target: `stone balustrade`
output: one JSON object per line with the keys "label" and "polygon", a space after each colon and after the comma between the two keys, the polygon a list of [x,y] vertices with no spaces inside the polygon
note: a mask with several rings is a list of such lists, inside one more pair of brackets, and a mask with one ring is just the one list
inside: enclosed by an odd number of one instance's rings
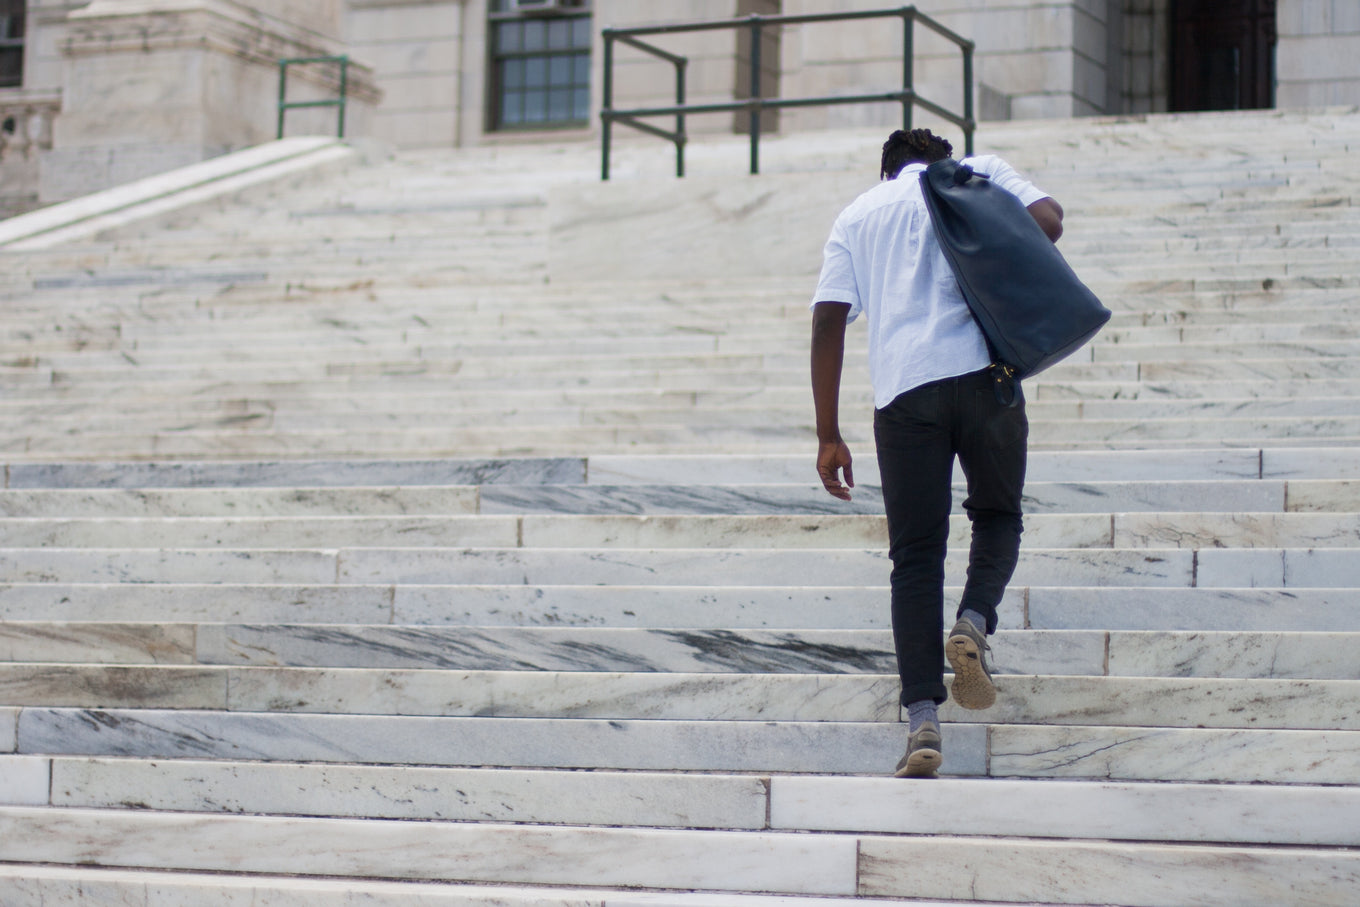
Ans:
{"label": "stone balustrade", "polygon": [[53,123],[60,109],[61,95],[59,90],[0,90],[0,162],[17,157],[27,160],[35,159],[38,152],[52,148]]}

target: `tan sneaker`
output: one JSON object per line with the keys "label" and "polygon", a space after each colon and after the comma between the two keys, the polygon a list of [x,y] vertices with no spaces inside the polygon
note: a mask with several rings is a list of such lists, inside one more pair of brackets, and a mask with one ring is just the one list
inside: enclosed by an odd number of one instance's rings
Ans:
{"label": "tan sneaker", "polygon": [[915,733],[909,734],[906,751],[896,767],[895,777],[934,777],[942,762],[941,737],[938,725],[932,722],[925,722]]}
{"label": "tan sneaker", "polygon": [[984,635],[968,619],[959,619],[948,638],[945,649],[946,656],[954,672],[951,694],[956,703],[964,709],[979,710],[991,707],[995,703],[996,693],[985,655],[990,649]]}

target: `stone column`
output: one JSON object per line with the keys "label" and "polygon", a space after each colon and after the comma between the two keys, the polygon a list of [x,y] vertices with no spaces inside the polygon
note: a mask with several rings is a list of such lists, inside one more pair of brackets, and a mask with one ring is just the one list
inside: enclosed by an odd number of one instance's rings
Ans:
{"label": "stone column", "polygon": [[[251,6],[222,0],[96,0],[68,16],[66,33],[59,46],[63,58],[62,109],[55,124],[52,150],[43,155],[39,193],[43,202],[67,199],[271,140],[276,137],[280,59],[340,54],[340,0],[255,0]],[[363,135],[378,97],[371,70],[352,61],[348,73],[346,136]],[[319,64],[289,69],[289,100],[335,98],[338,90],[338,66]],[[289,112],[288,135],[336,132],[336,107]]]}

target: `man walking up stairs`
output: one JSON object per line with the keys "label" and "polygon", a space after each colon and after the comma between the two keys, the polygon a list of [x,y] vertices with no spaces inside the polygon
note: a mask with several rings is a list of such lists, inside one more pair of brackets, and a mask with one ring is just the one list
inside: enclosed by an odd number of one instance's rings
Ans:
{"label": "man walking up stairs", "polygon": [[[642,242],[645,217],[602,226],[561,213],[595,172],[594,148],[507,149],[415,154],[335,169],[41,248],[5,249],[0,383],[5,486],[0,499],[0,903],[228,904],[764,907],[847,903],[1352,904],[1360,887],[1360,685],[1355,658],[1360,560],[1360,341],[1356,336],[1354,111],[996,125],[982,142],[1063,198],[1066,257],[1116,314],[1094,343],[1026,387],[1030,432],[1025,547],[997,615],[994,707],[971,712],[941,707],[942,777],[908,783],[889,776],[904,735],[886,601],[885,519],[872,456],[859,457],[854,502],[828,499],[808,461],[816,437],[807,387],[806,300],[816,274],[676,280],[553,272],[561,230],[615,229]],[[823,234],[846,197],[829,198],[881,137],[846,134],[769,141],[765,159],[829,204],[808,232]],[[846,442],[868,451],[871,398],[863,353],[848,344],[841,401]],[[691,147],[691,172],[740,173],[735,145]],[[614,192],[642,195],[623,177],[662,168],[641,145],[620,155]],[[676,183],[662,214],[683,235],[693,184]],[[732,225],[754,270],[772,236]],[[966,563],[949,555],[945,607],[957,607]],[[950,551],[967,540],[967,518],[950,518]]]}

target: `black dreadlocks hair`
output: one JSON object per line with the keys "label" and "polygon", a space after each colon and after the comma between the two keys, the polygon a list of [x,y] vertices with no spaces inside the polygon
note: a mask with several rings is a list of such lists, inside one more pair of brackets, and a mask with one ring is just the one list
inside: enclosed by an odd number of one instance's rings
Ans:
{"label": "black dreadlocks hair", "polygon": [[906,164],[917,162],[929,164],[952,156],[952,145],[945,139],[935,135],[927,129],[914,129],[909,132],[901,130],[894,131],[883,145],[880,179],[893,179]]}

